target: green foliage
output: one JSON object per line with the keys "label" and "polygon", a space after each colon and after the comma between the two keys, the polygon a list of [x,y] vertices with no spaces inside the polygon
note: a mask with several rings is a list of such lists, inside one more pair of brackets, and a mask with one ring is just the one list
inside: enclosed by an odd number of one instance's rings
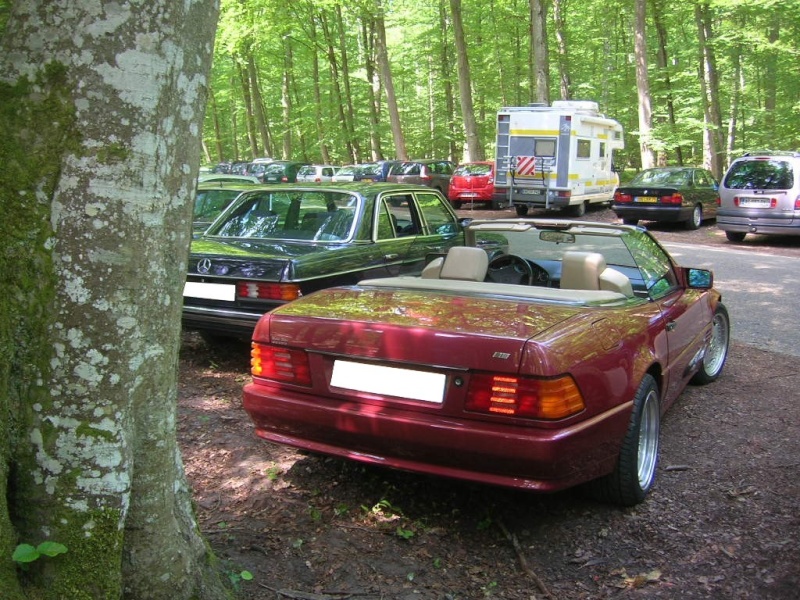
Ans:
{"label": "green foliage", "polygon": [[23,565],[38,560],[41,556],[54,557],[67,552],[67,547],[60,543],[49,541],[45,541],[35,547],[29,544],[19,544],[15,549],[12,556],[12,560]]}
{"label": "green foliage", "polygon": [[[358,160],[370,160],[370,136],[374,132],[384,158],[395,157],[383,83],[368,77],[368,66],[375,66],[375,3],[334,1],[289,3],[272,0],[224,0],[217,38],[212,86],[215,100],[207,111],[206,140],[216,159],[251,158],[246,102],[241,83],[249,59],[255,64],[266,117],[267,143],[258,145],[259,153],[320,162],[322,145],[328,146],[332,162],[351,162],[348,146],[357,145]],[[712,30],[708,45],[715,53],[719,83],[718,99],[724,128],[734,121],[733,153],[766,146],[794,149],[800,145],[796,124],[800,115],[800,63],[796,31],[799,0],[710,0]],[[408,153],[415,157],[448,157],[454,144],[457,161],[465,140],[459,106],[452,25],[447,2],[421,3],[410,0],[382,0],[392,76]],[[568,98],[598,100],[604,113],[624,123],[627,144],[618,161],[621,166],[638,166],[638,100],[633,57],[633,4],[622,0],[569,0],[560,30],[553,21],[553,5],[546,2],[551,100],[561,98],[560,67],[569,74]],[[703,162],[704,102],[699,76],[701,51],[693,4],[656,0],[648,3],[647,42],[655,147],[674,163],[680,153],[687,164]],[[500,106],[526,105],[531,99],[529,6],[527,2],[462,0],[462,13],[472,78],[472,92],[481,143],[492,156],[495,132],[495,113]],[[377,128],[370,125],[370,92],[379,93]],[[657,22],[664,32],[664,65],[658,61],[660,41]],[[564,55],[560,54],[556,33],[564,40]],[[352,116],[339,110],[352,105]],[[253,123],[254,139],[262,136]]]}

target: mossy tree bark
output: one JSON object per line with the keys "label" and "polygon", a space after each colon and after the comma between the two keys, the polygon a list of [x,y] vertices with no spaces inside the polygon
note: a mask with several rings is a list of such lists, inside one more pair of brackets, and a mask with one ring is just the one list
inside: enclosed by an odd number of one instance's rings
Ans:
{"label": "mossy tree bark", "polygon": [[[0,225],[0,585],[4,598],[220,598],[226,595],[211,554],[198,531],[176,439],[177,368],[182,287],[191,228],[191,206],[200,156],[200,134],[219,3],[199,0],[134,0],[124,3],[88,3],[63,0],[14,1],[0,45],[0,106],[2,219]],[[38,544],[46,539],[68,546],[65,555],[35,560],[24,573],[10,559],[16,543]]]}

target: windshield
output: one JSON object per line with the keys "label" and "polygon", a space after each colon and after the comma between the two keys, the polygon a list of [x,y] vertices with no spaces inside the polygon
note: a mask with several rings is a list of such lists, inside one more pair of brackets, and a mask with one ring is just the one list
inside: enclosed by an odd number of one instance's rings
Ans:
{"label": "windshield", "polygon": [[769,159],[753,159],[735,162],[731,167],[725,178],[725,187],[732,189],[764,189],[771,190],[792,189],[794,178],[792,166],[788,161]]}
{"label": "windshield", "polygon": [[641,172],[630,181],[630,185],[651,185],[674,186],[686,186],[689,180],[690,172],[685,170],[661,169],[650,169]]}
{"label": "windshield", "polygon": [[360,201],[358,196],[349,192],[333,191],[260,191],[245,194],[211,225],[205,235],[222,237],[285,240],[343,241],[350,238]]}
{"label": "windshield", "polygon": [[457,167],[453,174],[457,176],[478,175],[489,175],[492,170],[492,164],[465,164]]}

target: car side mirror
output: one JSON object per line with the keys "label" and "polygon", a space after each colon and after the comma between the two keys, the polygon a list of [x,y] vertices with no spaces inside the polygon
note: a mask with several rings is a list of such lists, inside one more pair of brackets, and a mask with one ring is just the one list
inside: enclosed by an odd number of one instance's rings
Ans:
{"label": "car side mirror", "polygon": [[685,268],[686,280],[688,283],[688,287],[696,289],[710,289],[713,285],[713,273],[710,271],[705,269],[689,268]]}

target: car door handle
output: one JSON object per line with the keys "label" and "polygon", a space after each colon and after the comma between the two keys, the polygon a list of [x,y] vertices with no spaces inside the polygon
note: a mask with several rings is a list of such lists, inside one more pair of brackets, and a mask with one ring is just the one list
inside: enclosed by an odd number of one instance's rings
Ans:
{"label": "car door handle", "polygon": [[384,259],[388,261],[390,261],[397,260],[400,256],[399,254],[395,253],[390,253],[392,254],[388,254],[384,255]]}
{"label": "car door handle", "polygon": [[668,331],[669,332],[674,330],[676,326],[676,322],[674,321],[669,321],[666,325],[666,331]]}

